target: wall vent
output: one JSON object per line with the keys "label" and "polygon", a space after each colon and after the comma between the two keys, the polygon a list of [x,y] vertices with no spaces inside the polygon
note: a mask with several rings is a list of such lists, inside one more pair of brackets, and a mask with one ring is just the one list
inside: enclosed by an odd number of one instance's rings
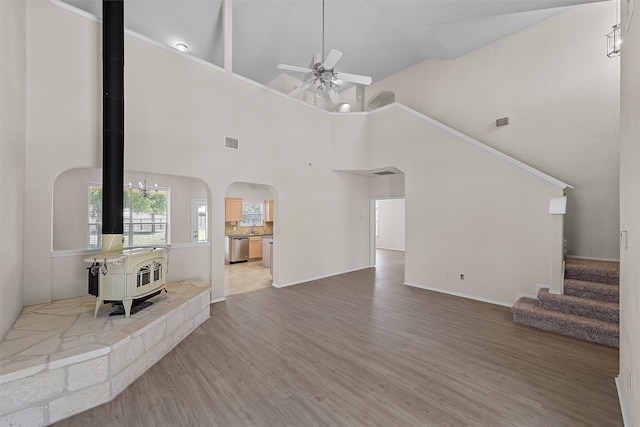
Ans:
{"label": "wall vent", "polygon": [[228,148],[238,150],[239,148],[239,143],[237,138],[227,137],[229,136],[225,137],[225,147]]}
{"label": "wall vent", "polygon": [[387,175],[391,175],[395,174],[395,172],[390,170],[383,170],[381,171],[373,172],[373,174],[381,176]]}
{"label": "wall vent", "polygon": [[509,123],[509,117],[503,117],[505,118],[500,118],[496,120],[496,126],[501,126],[508,125]]}

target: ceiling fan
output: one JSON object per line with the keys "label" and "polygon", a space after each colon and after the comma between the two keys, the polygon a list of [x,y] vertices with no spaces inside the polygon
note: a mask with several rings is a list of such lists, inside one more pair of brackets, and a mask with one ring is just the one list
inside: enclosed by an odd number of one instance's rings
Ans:
{"label": "ceiling fan", "polygon": [[[344,53],[336,49],[331,49],[324,61],[317,62],[310,68],[284,64],[279,64],[277,68],[283,70],[311,74],[305,79],[304,83],[289,94],[290,97],[295,97],[306,90],[313,86],[317,92],[329,97],[334,104],[338,104],[340,100],[340,96],[338,92],[339,87],[346,83],[352,83],[366,86],[372,84],[372,78],[367,76],[338,72],[333,69]],[[324,54],[324,30],[325,6],[323,0],[322,5],[322,54]]]}

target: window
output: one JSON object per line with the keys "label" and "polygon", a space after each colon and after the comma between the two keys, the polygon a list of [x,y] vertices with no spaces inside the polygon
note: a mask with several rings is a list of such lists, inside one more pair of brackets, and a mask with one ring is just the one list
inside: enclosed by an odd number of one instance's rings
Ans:
{"label": "window", "polygon": [[245,227],[258,226],[263,226],[263,212],[264,206],[263,202],[249,202],[243,201],[243,205],[242,220],[240,225]]}
{"label": "window", "polygon": [[[168,210],[169,188],[160,188],[151,190],[144,197],[137,188],[123,188],[123,231],[125,247],[150,246],[163,246],[168,244]],[[102,227],[102,186],[98,184],[90,184],[88,190],[88,247],[92,249],[101,247]]]}

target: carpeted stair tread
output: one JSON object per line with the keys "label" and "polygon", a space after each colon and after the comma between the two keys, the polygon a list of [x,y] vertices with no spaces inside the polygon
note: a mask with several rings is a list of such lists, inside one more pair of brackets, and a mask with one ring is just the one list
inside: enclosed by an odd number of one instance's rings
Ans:
{"label": "carpeted stair tread", "polygon": [[513,320],[518,323],[584,340],[619,348],[619,328],[618,324],[603,321],[545,309],[540,307],[538,300],[524,297],[517,300],[512,307]]}
{"label": "carpeted stair tread", "polygon": [[565,279],[571,279],[617,285],[619,284],[619,262],[607,261],[600,261],[571,258],[565,258]]}
{"label": "carpeted stair tread", "polygon": [[619,286],[610,284],[592,282],[572,279],[565,279],[564,286],[564,294],[567,295],[585,298],[612,303],[619,303]]}
{"label": "carpeted stair tread", "polygon": [[542,288],[538,293],[538,298],[539,306],[544,309],[558,311],[564,313],[601,320],[606,322],[619,323],[619,304],[615,303],[598,301],[591,299],[574,296],[550,293],[548,288]]}

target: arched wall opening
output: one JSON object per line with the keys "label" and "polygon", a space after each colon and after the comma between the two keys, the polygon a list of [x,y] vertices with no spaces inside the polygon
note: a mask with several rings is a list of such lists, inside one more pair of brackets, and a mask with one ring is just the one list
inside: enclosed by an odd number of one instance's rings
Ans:
{"label": "arched wall opening", "polygon": [[[169,250],[167,281],[199,278],[209,284],[211,279],[211,247],[209,235],[194,242],[194,232],[197,228],[192,211],[197,201],[206,205],[205,214],[210,211],[211,201],[209,186],[199,178],[133,171],[125,171],[125,187],[138,188],[145,180],[150,193],[154,193],[156,185],[168,193],[166,215],[158,215],[150,225],[130,212],[126,214],[134,222],[132,234],[136,234],[135,245],[145,242],[144,238],[153,233],[162,235],[157,246],[167,246]],[[101,251],[91,239],[96,235],[97,227],[89,212],[93,205],[100,205],[100,201],[91,200],[91,186],[101,186],[102,172],[100,168],[75,168],[63,172],[56,177],[53,190],[52,250],[51,288],[52,300],[87,295],[86,266],[82,260],[87,256]],[[211,219],[207,217],[205,221],[209,227],[205,231],[205,235],[210,229]]]}
{"label": "arched wall opening", "polygon": [[[275,252],[275,239],[277,227],[278,199],[275,188],[266,184],[243,182],[233,182],[225,191],[224,243],[225,248],[224,271],[225,296],[247,292],[272,286],[276,273],[274,269],[273,257]],[[238,212],[240,208],[240,217]]]}

